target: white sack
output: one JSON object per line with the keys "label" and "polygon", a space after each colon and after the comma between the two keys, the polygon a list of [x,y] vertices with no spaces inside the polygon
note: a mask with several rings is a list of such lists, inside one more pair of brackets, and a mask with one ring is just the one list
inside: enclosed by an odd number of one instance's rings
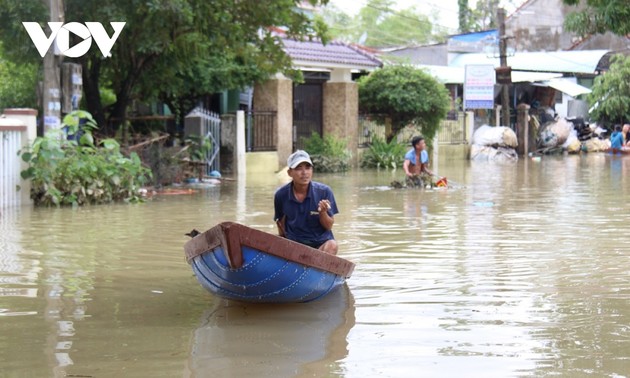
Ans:
{"label": "white sack", "polygon": [[498,126],[494,127],[486,125],[482,125],[473,133],[473,143],[482,146],[493,146],[510,147],[514,148],[518,146],[517,137],[513,130],[504,126]]}

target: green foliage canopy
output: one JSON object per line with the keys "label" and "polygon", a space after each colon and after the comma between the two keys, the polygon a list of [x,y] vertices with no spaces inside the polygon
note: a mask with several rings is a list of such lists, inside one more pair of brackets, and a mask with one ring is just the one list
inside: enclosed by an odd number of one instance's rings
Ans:
{"label": "green foliage canopy", "polygon": [[[148,102],[159,98],[173,104],[183,99],[192,99],[203,94],[210,94],[227,89],[239,89],[279,71],[295,78],[290,59],[284,52],[275,28],[281,27],[289,37],[301,39],[315,35],[327,41],[326,27],[322,22],[314,21],[297,7],[299,0],[250,1],[216,0],[104,0],[100,1],[64,0],[65,22],[81,22],[92,21],[101,22],[111,36],[112,32],[108,22],[121,21],[127,22],[111,51],[111,57],[105,59],[94,43],[88,54],[74,60],[82,65],[85,102],[88,110],[102,127],[108,125],[107,119],[114,119],[118,125],[124,122],[127,109],[133,100]],[[0,0],[0,38],[13,59],[41,63],[41,59],[22,25],[21,21],[37,21],[44,27],[49,17],[44,1]],[[108,82],[116,96],[116,102],[109,108],[103,108],[100,87]],[[329,0],[308,0],[312,5],[325,4]],[[190,109],[174,109],[179,112]]]}
{"label": "green foliage canopy", "polygon": [[500,4],[500,0],[481,0],[476,2],[476,5],[474,9],[470,10],[470,16],[468,20],[469,29],[465,32],[478,31],[482,31],[499,27],[497,26],[497,10]]}
{"label": "green foliage canopy", "polygon": [[359,79],[359,106],[361,112],[391,119],[394,134],[408,124],[412,123],[421,126],[424,137],[431,141],[436,134],[441,121],[445,118],[450,106],[450,97],[447,88],[426,72],[411,66],[403,65],[383,67]]}
{"label": "green foliage canopy", "polygon": [[627,0],[586,0],[586,6],[582,6],[585,1],[577,0],[563,0],[565,4],[577,7],[576,11],[569,14],[565,20],[565,26],[568,31],[572,31],[584,36],[592,34],[602,34],[608,31],[620,36],[625,36],[630,34],[630,7]]}
{"label": "green foliage canopy", "polygon": [[368,0],[367,4],[361,8],[355,16],[349,16],[342,11],[332,6],[324,9],[321,16],[322,21],[330,25],[330,32],[333,38],[350,43],[358,43],[365,46],[374,47],[385,47],[409,45],[423,45],[442,37],[443,31],[429,19],[429,17],[413,7],[408,8],[398,11],[393,10],[394,0]]}
{"label": "green foliage canopy", "polygon": [[612,62],[609,71],[595,78],[594,84],[588,98],[590,104],[595,109],[591,112],[591,116],[595,121],[606,122],[621,123],[630,121],[630,56],[626,56],[619,54],[610,59]]}
{"label": "green foliage canopy", "polygon": [[16,64],[4,58],[2,50],[2,45],[0,42],[0,110],[13,107],[25,108],[23,107],[37,108],[37,81],[39,69],[39,64]]}

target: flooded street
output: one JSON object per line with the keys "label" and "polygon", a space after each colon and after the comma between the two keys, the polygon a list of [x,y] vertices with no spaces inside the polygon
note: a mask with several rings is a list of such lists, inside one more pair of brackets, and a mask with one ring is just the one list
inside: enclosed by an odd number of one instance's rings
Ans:
{"label": "flooded street", "polygon": [[315,174],[314,179],[332,186],[340,210],[333,230],[339,243],[339,255],[356,263],[354,274],[343,289],[317,302],[292,305],[252,305],[218,299],[205,291],[197,282],[184,258],[183,246],[191,229],[205,230],[222,221],[231,220],[273,233],[273,191],[289,177],[248,176],[246,180],[226,181],[216,187],[196,188],[185,194],[156,196],[145,204],[96,206],[77,209],[2,209],[0,223],[0,376],[7,377],[543,377],[630,377],[630,158],[597,153],[581,156],[543,157],[541,161],[525,160],[514,163],[443,161],[438,170],[454,187],[439,190],[389,189],[390,181],[403,179],[403,172],[357,170],[343,174]]}

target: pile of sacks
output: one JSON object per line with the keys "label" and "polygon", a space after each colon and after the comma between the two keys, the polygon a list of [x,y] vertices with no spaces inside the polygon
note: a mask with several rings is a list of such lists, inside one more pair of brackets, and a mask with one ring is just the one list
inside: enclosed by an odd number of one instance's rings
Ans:
{"label": "pile of sacks", "polygon": [[515,149],[518,145],[516,133],[511,128],[503,126],[495,126],[481,125],[473,134],[473,143],[471,147],[471,160],[511,161],[517,161],[518,157]]}
{"label": "pile of sacks", "polygon": [[610,141],[605,138],[605,130],[595,125],[587,125],[578,119],[574,120],[568,120],[564,118],[557,118],[552,121],[547,123],[540,129],[537,140],[537,144],[538,148],[544,151],[549,151],[556,148],[568,151],[570,153],[577,153],[581,151],[590,152],[604,151],[610,147]]}

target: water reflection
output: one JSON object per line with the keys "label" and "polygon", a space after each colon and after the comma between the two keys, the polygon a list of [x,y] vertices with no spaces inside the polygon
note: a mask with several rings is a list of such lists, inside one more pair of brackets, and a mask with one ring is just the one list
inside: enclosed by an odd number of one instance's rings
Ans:
{"label": "water reflection", "polygon": [[258,366],[262,373],[283,376],[405,377],[430,376],[504,377],[515,376],[629,376],[628,355],[630,348],[630,264],[629,213],[626,202],[630,196],[630,156],[593,155],[553,157],[507,164],[483,162],[444,162],[438,171],[460,185],[446,190],[393,190],[387,184],[402,177],[401,171],[356,171],[345,174],[315,175],[333,188],[340,210],[334,231],[340,243],[340,255],[358,264],[349,282],[348,304],[317,302],[300,307],[256,308],[243,305],[226,305],[199,286],[183,256],[184,234],[194,228],[207,229],[222,221],[235,221],[274,233],[272,202],[274,190],[287,180],[282,176],[248,176],[243,180],[227,180],[215,187],[200,187],[184,196],[158,196],[141,206],[114,205],[71,209],[3,209],[0,218],[0,347],[3,374],[11,376],[219,376],[217,368],[229,375]]}
{"label": "water reflection", "polygon": [[339,374],[338,368],[332,365],[326,374],[316,362],[322,360],[337,361],[347,357],[347,334],[354,324],[354,300],[346,285],[339,289],[319,301],[302,304],[252,304],[223,300],[217,301],[214,307],[204,312],[200,326],[195,330],[189,361],[190,376],[199,377],[219,376],[224,377],[289,377],[306,373],[302,370],[315,363],[317,375]]}

